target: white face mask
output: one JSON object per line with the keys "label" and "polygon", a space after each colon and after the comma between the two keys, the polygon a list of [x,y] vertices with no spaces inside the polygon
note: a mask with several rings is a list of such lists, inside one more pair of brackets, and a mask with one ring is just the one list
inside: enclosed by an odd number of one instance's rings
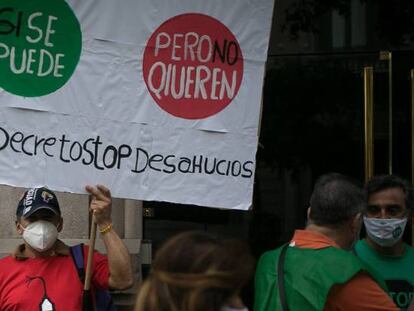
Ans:
{"label": "white face mask", "polygon": [[24,230],[23,235],[23,239],[34,249],[40,252],[48,251],[54,244],[57,239],[58,233],[56,226],[52,223],[47,221],[40,220],[29,224],[26,228],[22,227]]}
{"label": "white face mask", "polygon": [[241,308],[242,309],[238,308],[233,308],[228,306],[225,306],[221,307],[220,311],[249,311],[247,307]]}
{"label": "white face mask", "polygon": [[401,238],[405,229],[407,222],[407,218],[399,219],[387,219],[369,218],[364,216],[364,222],[366,229],[368,235],[374,242],[383,247],[390,247],[396,244]]}

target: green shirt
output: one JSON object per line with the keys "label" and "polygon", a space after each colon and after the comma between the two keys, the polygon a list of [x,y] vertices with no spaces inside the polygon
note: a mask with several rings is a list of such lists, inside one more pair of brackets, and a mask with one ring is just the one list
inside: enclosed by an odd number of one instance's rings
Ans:
{"label": "green shirt", "polygon": [[[332,286],[336,284],[344,284],[355,275],[359,272],[365,270],[364,264],[351,253],[342,250],[334,247],[329,247],[321,249],[309,249],[289,247],[287,251],[284,272],[284,276],[287,300],[289,305],[289,309],[293,311],[318,311],[323,310],[329,292]],[[257,267],[255,282],[255,302],[254,311],[275,311],[280,310],[280,301],[278,296],[277,275],[277,264],[281,248],[262,254]]]}
{"label": "green shirt", "polygon": [[403,310],[407,309],[413,296],[414,274],[414,248],[404,243],[405,251],[403,255],[399,257],[393,257],[381,255],[368,245],[365,240],[360,240],[355,247],[355,250],[358,257],[369,265],[384,279],[387,285],[389,294],[393,299],[397,306]]}

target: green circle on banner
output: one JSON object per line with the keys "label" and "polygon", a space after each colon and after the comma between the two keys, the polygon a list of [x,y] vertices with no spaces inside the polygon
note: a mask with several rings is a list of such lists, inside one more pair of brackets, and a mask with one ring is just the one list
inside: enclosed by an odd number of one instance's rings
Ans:
{"label": "green circle on banner", "polygon": [[75,70],[80,58],[82,43],[82,37],[80,25],[74,13],[68,4],[63,0],[0,0],[0,87],[13,94],[28,97],[35,97],[49,94],[61,88],[70,78]]}

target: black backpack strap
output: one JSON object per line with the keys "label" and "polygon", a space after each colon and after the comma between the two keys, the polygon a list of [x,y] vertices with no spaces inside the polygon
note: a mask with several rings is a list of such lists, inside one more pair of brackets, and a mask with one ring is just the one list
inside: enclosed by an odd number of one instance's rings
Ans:
{"label": "black backpack strap", "polygon": [[83,244],[79,244],[74,246],[70,247],[70,253],[78,273],[80,279],[83,284],[85,277],[84,252],[84,249]]}
{"label": "black backpack strap", "polygon": [[282,311],[289,311],[288,305],[287,302],[286,293],[284,283],[284,265],[286,254],[286,252],[289,246],[289,243],[286,243],[282,248],[280,253],[279,258],[277,265],[278,291],[282,309]]}

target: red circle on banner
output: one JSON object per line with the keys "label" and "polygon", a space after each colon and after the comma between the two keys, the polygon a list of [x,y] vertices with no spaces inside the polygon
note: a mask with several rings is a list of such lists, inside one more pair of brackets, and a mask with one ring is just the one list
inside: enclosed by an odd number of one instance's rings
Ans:
{"label": "red circle on banner", "polygon": [[218,20],[207,15],[196,13],[189,13],[176,16],[166,21],[154,31],[148,41],[144,52],[143,65],[143,76],[148,89],[155,102],[165,111],[177,117],[188,119],[202,119],[217,114],[230,104],[236,96],[240,87],[243,76],[243,58],[240,46],[236,38],[230,30]]}

